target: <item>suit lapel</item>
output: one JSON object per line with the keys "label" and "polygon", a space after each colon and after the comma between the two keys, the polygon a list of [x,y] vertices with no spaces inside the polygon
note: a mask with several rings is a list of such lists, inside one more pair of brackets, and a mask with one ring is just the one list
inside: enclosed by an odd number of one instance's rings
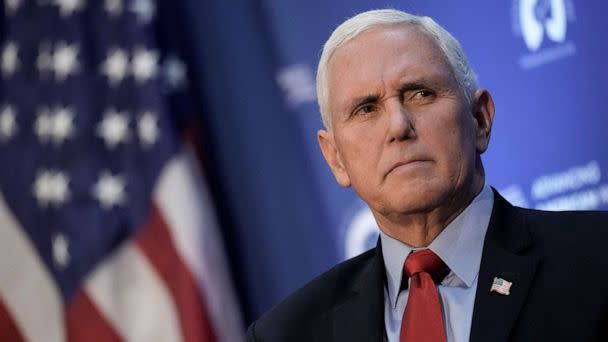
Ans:
{"label": "suit lapel", "polygon": [[[495,202],[493,211],[484,244],[472,320],[470,341],[504,341],[508,340],[517,317],[524,303],[533,280],[540,258],[533,255],[526,255],[525,250],[531,246],[532,242],[523,211],[512,206],[495,192]],[[509,295],[502,295],[495,292],[489,292],[495,276],[513,283]]]}
{"label": "suit lapel", "polygon": [[384,285],[385,271],[379,239],[374,254],[371,261],[366,268],[354,282],[351,296],[342,303],[334,308],[333,313],[333,341],[347,341],[351,342],[362,341],[368,342],[383,341],[384,333]]}

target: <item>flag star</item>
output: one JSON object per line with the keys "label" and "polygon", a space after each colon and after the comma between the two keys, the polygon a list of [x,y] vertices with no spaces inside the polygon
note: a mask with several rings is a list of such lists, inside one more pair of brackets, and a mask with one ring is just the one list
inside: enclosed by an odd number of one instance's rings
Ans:
{"label": "flag star", "polygon": [[3,76],[8,77],[14,74],[19,67],[20,63],[18,55],[18,47],[16,43],[12,41],[6,43],[3,49],[1,59],[1,63],[0,68]]}
{"label": "flag star", "polygon": [[132,12],[134,12],[137,17],[138,21],[145,23],[148,23],[154,18],[156,10],[156,4],[151,0],[134,0],[130,8]]}
{"label": "flag star", "polygon": [[133,56],[132,65],[132,71],[133,75],[137,82],[145,82],[151,78],[156,76],[158,69],[158,53],[153,50],[149,50],[142,48],[138,48],[135,52]]}
{"label": "flag star", "polygon": [[170,55],[165,61],[163,65],[163,70],[164,78],[166,82],[172,90],[176,90],[181,88],[185,86],[187,82],[187,78],[186,75],[187,73],[185,64],[178,58],[174,55]]}
{"label": "flag star", "polygon": [[93,188],[92,193],[95,198],[100,202],[101,207],[107,210],[115,206],[124,204],[126,200],[126,195],[125,191],[126,181],[121,175],[113,175],[107,171],[103,171]]}
{"label": "flag star", "polygon": [[112,149],[116,147],[120,143],[127,141],[129,137],[128,115],[126,111],[120,112],[114,109],[107,109],[102,120],[98,125],[97,128],[98,137],[99,135],[104,141],[107,148]]}
{"label": "flag star", "polygon": [[52,170],[43,170],[38,173],[33,185],[33,192],[40,206],[45,207],[50,204],[58,206],[64,203],[70,197],[69,184],[69,179],[64,172]]}
{"label": "flag star", "polygon": [[55,264],[64,269],[68,265],[70,261],[69,244],[68,238],[63,234],[59,233],[54,236],[52,242],[52,251]]}
{"label": "flag star", "polygon": [[63,17],[67,17],[72,15],[75,11],[80,10],[83,8],[85,0],[54,0],[54,4],[58,6],[60,14]]}
{"label": "flag star", "polygon": [[33,185],[33,189],[34,195],[38,201],[40,206],[46,206],[50,202],[51,202],[54,196],[53,193],[53,174],[49,171],[41,171],[37,176],[35,181]]}
{"label": "flag star", "polygon": [[79,65],[77,57],[79,47],[75,44],[67,44],[64,42],[60,42],[56,48],[52,57],[52,63],[56,78],[58,81],[62,81],[72,74],[76,73],[79,69]]}
{"label": "flag star", "polygon": [[55,111],[52,120],[52,137],[56,145],[62,144],[64,140],[73,135],[74,129],[73,121],[74,117],[74,111],[69,107],[58,107]]}
{"label": "flag star", "polygon": [[106,58],[103,62],[101,67],[103,75],[106,75],[111,85],[115,85],[123,80],[127,73],[129,64],[128,57],[127,53],[122,49],[118,48],[111,49]]}
{"label": "flag star", "polygon": [[40,142],[45,143],[52,137],[53,133],[53,119],[50,112],[48,108],[43,106],[39,108],[37,113],[37,117],[34,123],[34,130]]}
{"label": "flag star", "polygon": [[159,135],[159,130],[158,125],[157,118],[151,111],[147,111],[142,113],[138,119],[137,126],[139,138],[141,142],[144,147],[149,147],[153,145],[158,139]]}
{"label": "flag star", "polygon": [[9,16],[15,14],[19,7],[22,3],[22,0],[4,0],[5,7],[5,11]]}
{"label": "flag star", "polygon": [[105,0],[104,4],[104,8],[107,13],[112,17],[116,17],[122,14],[123,10],[123,1],[121,0]]}
{"label": "flag star", "polygon": [[14,107],[10,105],[5,105],[0,114],[0,141],[6,141],[13,137],[16,133],[18,129],[16,121],[16,115]]}

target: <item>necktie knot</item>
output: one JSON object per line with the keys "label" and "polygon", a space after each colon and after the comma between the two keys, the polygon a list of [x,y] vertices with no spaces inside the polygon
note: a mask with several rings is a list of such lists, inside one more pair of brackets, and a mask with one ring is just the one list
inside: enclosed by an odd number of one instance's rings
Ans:
{"label": "necktie knot", "polygon": [[429,274],[435,282],[439,282],[446,276],[449,271],[449,269],[445,263],[430,249],[426,249],[411,253],[407,258],[404,265],[404,272],[409,277],[422,272]]}

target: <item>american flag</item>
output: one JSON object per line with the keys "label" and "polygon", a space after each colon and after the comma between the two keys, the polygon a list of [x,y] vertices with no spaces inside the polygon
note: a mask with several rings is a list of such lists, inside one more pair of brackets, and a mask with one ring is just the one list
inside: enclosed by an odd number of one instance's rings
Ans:
{"label": "american flag", "polygon": [[493,282],[491,286],[490,292],[497,292],[498,294],[505,295],[510,295],[510,289],[512,285],[512,282],[507,281],[501,278],[495,277],[494,276]]}
{"label": "american flag", "polygon": [[172,92],[185,91],[188,84],[186,68],[177,52],[165,51],[155,35],[157,4],[150,0],[4,0],[0,25],[0,242],[0,341],[241,341],[244,331],[212,205],[198,164],[182,133],[184,129],[168,100]]}

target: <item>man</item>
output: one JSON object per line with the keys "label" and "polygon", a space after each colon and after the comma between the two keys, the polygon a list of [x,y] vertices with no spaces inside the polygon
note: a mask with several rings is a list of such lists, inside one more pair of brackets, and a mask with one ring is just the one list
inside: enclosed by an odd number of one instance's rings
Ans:
{"label": "man", "polygon": [[325,44],[317,74],[317,94],[325,128],[317,133],[322,152],[338,183],[345,188],[351,186],[370,207],[381,233],[377,247],[335,267],[296,292],[253,324],[247,333],[251,341],[608,341],[608,260],[601,252],[607,242],[607,213],[573,212],[551,213],[513,207],[486,185],[481,156],[488,147],[494,113],[493,99],[487,89],[477,88],[475,77],[458,42],[431,19],[393,10],[376,10],[360,14],[340,24]]}

